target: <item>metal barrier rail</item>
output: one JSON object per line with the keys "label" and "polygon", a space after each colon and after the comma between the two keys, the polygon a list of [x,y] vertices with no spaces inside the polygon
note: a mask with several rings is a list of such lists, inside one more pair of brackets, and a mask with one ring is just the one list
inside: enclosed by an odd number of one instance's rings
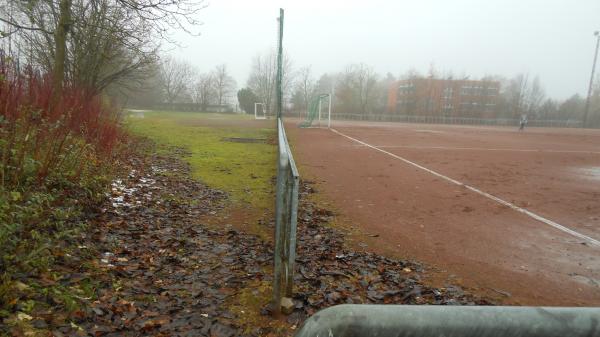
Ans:
{"label": "metal barrier rail", "polygon": [[407,305],[338,305],[320,311],[308,318],[294,337],[357,337],[361,336],[396,337],[410,336],[429,337],[579,337],[600,337],[600,308],[529,307],[503,306],[429,306]]}
{"label": "metal barrier rail", "polygon": [[[457,117],[431,116],[393,115],[395,114],[374,114],[370,115],[358,114],[331,113],[332,120],[376,121],[385,122],[425,123],[438,124],[476,125],[503,126],[512,126],[517,127],[519,124],[519,119],[510,119],[504,118],[492,119]],[[527,127],[560,127],[575,128],[583,126],[581,121],[571,120],[528,120]]]}
{"label": "metal barrier rail", "polygon": [[275,248],[274,276],[273,289],[273,310],[277,313],[280,311],[283,297],[292,298],[294,266],[296,245],[297,208],[298,202],[299,180],[299,174],[292,155],[287,138],[282,120],[278,118],[277,126],[278,130],[278,160],[276,194],[276,209]]}

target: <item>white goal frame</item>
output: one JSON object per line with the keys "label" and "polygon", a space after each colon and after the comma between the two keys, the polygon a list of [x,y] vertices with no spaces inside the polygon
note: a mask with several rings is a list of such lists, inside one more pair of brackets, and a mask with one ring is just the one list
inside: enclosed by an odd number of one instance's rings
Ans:
{"label": "white goal frame", "polygon": [[[262,120],[267,119],[267,117],[264,103],[254,103],[254,111],[255,119],[258,120]],[[263,114],[262,116],[258,116],[258,110],[257,108],[260,104],[262,107]]]}
{"label": "white goal frame", "polygon": [[322,111],[322,102],[324,98],[328,98],[327,117],[327,128],[331,128],[331,116],[332,98],[332,94],[328,93],[326,94],[320,94],[318,97],[319,100],[318,105],[318,126],[321,127]]}

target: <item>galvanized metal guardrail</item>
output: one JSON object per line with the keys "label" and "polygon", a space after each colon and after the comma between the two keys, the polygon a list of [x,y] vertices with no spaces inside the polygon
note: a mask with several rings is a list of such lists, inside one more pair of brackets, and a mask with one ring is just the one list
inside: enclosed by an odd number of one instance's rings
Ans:
{"label": "galvanized metal guardrail", "polygon": [[279,117],[277,122],[278,134],[278,160],[276,194],[276,210],[275,247],[273,293],[273,303],[272,308],[277,313],[281,310],[283,298],[288,297],[287,302],[291,303],[293,284],[294,265],[296,246],[297,206],[298,206],[299,174],[293,158],[282,121]]}
{"label": "galvanized metal guardrail", "polygon": [[531,307],[503,306],[429,306],[407,305],[339,305],[319,311],[309,318],[294,337],[357,337],[361,336],[396,337],[516,337],[589,337],[600,336],[600,308]]}

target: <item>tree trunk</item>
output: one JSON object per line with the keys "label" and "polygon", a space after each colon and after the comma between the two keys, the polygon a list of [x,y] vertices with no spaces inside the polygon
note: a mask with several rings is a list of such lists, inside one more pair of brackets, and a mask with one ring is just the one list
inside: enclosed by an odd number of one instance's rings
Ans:
{"label": "tree trunk", "polygon": [[53,95],[55,99],[59,98],[62,93],[63,85],[65,74],[66,52],[66,39],[70,24],[71,24],[70,9],[71,4],[70,0],[61,0],[59,7],[59,20],[55,32],[55,49],[53,73]]}

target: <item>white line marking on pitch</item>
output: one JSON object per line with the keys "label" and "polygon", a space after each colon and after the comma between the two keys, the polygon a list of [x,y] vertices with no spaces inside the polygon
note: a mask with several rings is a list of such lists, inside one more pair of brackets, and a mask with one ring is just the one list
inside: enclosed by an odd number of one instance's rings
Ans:
{"label": "white line marking on pitch", "polygon": [[526,215],[538,221],[553,227],[571,235],[584,240],[596,246],[600,246],[600,241],[580,233],[534,213],[528,210],[517,206],[513,204],[474,187],[463,183],[432,170],[411,161],[402,157],[369,144],[342,133],[334,129],[330,129],[335,133],[365,146],[383,153],[400,160],[408,164],[418,168],[454,184],[464,187],[476,193],[510,208]]}
{"label": "white line marking on pitch", "polygon": [[[381,148],[397,148],[420,149],[429,149],[452,150],[470,150],[493,151],[504,151],[527,152],[554,153],[570,153],[593,154],[600,154],[599,151],[570,150],[555,150],[533,149],[526,149],[504,148],[488,148],[466,147],[456,147],[434,146],[421,146],[399,145],[373,145],[374,147]],[[361,144],[356,146],[366,146]]]}

